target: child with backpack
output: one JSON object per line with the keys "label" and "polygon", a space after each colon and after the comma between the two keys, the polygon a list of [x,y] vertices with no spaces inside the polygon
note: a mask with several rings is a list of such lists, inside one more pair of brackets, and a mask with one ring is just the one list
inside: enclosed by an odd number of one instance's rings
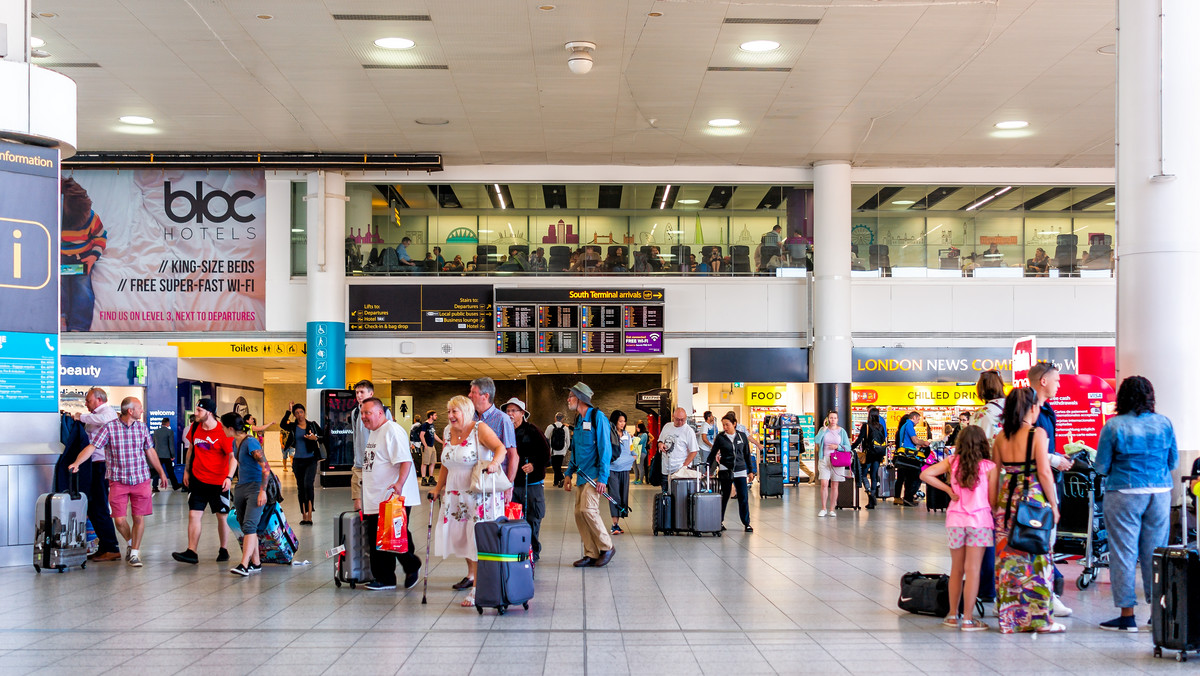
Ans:
{"label": "child with backpack", "polygon": [[[976,426],[967,426],[958,434],[956,453],[923,469],[920,477],[930,488],[942,490],[950,496],[950,505],[947,510],[946,525],[952,560],[949,584],[949,606],[952,610],[943,623],[945,627],[968,631],[982,631],[989,628],[985,623],[973,617],[976,598],[979,590],[981,562],[986,549],[994,544],[994,512],[998,497],[999,468],[990,458],[990,446],[983,430]],[[950,478],[949,486],[939,478],[948,473]],[[956,610],[961,605],[962,611],[961,619]]]}

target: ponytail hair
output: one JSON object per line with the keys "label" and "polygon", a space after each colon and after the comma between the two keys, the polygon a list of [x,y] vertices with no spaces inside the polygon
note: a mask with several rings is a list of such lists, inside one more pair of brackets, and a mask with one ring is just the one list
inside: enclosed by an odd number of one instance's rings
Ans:
{"label": "ponytail hair", "polygon": [[230,412],[222,415],[220,419],[222,425],[232,430],[236,433],[249,433],[251,429],[248,419],[244,418],[239,414],[235,412]]}

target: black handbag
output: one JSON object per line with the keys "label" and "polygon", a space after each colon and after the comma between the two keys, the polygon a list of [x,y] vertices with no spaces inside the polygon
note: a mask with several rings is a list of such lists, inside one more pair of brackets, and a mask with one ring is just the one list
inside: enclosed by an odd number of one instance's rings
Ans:
{"label": "black handbag", "polygon": [[[1013,495],[1018,476],[1013,475],[1010,485],[1009,496],[1005,514],[1006,523],[1009,527],[1009,545],[1013,548],[1033,556],[1047,555],[1051,549],[1051,536],[1054,525],[1053,511],[1049,504],[1040,503],[1026,498],[1017,503],[1014,516],[1013,509]],[[1024,481],[1023,495],[1028,496],[1032,460],[1033,428],[1028,435],[1026,458],[1023,467]]]}
{"label": "black handbag", "polygon": [[949,576],[944,574],[926,574],[919,572],[907,572],[902,576],[898,601],[898,608],[911,613],[945,617],[950,611],[948,590],[949,584]]}

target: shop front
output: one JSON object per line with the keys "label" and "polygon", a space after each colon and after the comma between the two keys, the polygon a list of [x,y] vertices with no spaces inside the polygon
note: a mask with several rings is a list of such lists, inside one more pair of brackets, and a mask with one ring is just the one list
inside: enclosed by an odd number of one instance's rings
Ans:
{"label": "shop front", "polygon": [[172,357],[68,355],[62,355],[60,367],[60,410],[65,413],[87,413],[84,401],[86,393],[92,387],[103,388],[111,405],[119,410],[122,399],[135,396],[143,402],[145,421],[151,430],[157,429],[165,417],[176,430],[177,414],[175,404],[177,372],[177,359]]}

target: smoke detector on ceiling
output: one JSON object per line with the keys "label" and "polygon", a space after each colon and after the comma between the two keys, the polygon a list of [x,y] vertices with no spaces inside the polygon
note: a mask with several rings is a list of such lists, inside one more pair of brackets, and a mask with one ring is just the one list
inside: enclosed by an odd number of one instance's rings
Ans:
{"label": "smoke detector on ceiling", "polygon": [[572,41],[566,43],[565,47],[570,53],[568,60],[568,66],[572,73],[581,75],[589,73],[593,65],[592,51],[596,50],[596,43],[585,41]]}

